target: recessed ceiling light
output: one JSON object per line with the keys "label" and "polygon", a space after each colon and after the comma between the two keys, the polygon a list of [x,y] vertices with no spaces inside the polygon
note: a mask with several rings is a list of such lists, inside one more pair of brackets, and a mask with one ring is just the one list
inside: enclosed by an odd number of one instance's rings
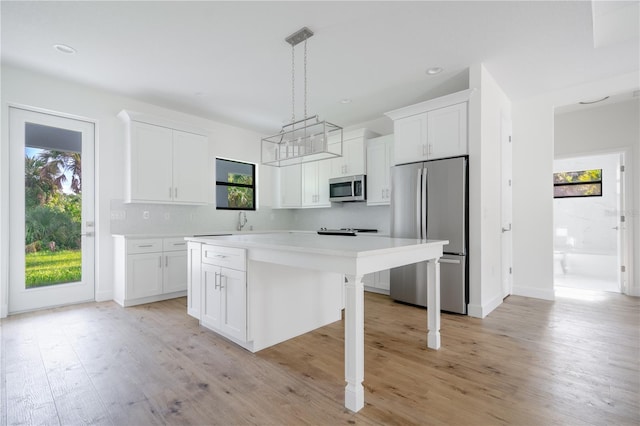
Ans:
{"label": "recessed ceiling light", "polygon": [[579,102],[579,104],[584,105],[593,104],[607,100],[610,97],[608,96],[603,97],[603,98],[591,101],[583,101]]}
{"label": "recessed ceiling light", "polygon": [[444,70],[443,69],[442,67],[433,67],[426,70],[426,74],[431,75],[435,75],[440,73]]}
{"label": "recessed ceiling light", "polygon": [[340,103],[343,104],[348,104],[352,102],[352,100],[348,98],[344,98],[340,100]]}
{"label": "recessed ceiling light", "polygon": [[61,53],[68,54],[74,54],[78,51],[72,47],[64,44],[56,44],[52,47],[56,50]]}

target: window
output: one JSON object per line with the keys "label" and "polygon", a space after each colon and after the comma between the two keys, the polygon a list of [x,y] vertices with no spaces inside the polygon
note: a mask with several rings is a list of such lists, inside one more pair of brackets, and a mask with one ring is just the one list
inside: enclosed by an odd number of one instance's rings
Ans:
{"label": "window", "polygon": [[256,199],[255,172],[255,164],[216,158],[216,208],[227,210],[256,210],[255,199]]}
{"label": "window", "polygon": [[590,170],[564,172],[554,173],[554,198],[583,197],[602,196],[602,169],[592,169]]}

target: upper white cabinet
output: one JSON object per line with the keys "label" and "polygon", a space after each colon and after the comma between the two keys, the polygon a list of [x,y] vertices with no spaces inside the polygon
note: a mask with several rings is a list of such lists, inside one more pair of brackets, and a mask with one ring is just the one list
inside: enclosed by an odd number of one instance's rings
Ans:
{"label": "upper white cabinet", "polygon": [[394,120],[394,133],[395,137],[394,150],[395,164],[401,164],[468,154],[467,119],[467,102],[474,90],[470,89],[389,112],[385,114]]}
{"label": "upper white cabinet", "polygon": [[394,164],[394,135],[387,135],[368,140],[367,145],[367,205],[389,205],[391,193],[390,173],[390,169]]}
{"label": "upper white cabinet", "polygon": [[126,202],[135,202],[185,204],[207,204],[210,187],[208,160],[208,137],[190,130],[178,129],[175,125],[165,124],[160,120],[122,110],[119,116],[126,123]]}
{"label": "upper white cabinet", "polygon": [[302,164],[302,207],[330,207],[329,194],[329,187],[328,183],[330,166],[330,160],[311,162]]}
{"label": "upper white cabinet", "polygon": [[[328,160],[331,166],[329,178],[367,174],[366,155],[366,140],[380,135],[365,128],[343,133],[342,156]],[[329,150],[333,152],[339,152],[339,148],[333,150],[331,147],[333,141],[330,138],[329,143],[330,147]]]}
{"label": "upper white cabinet", "polygon": [[276,188],[273,194],[277,197],[273,205],[278,208],[299,208],[301,205],[301,173],[302,169],[300,164],[283,167],[279,167],[273,175],[275,180]]}

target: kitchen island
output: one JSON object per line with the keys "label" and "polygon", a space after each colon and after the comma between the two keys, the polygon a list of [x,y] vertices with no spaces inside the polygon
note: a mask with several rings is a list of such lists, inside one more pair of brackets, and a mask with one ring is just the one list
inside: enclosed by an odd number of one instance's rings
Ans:
{"label": "kitchen island", "polygon": [[[202,325],[210,328],[246,348],[255,351],[340,319],[338,312],[344,304],[345,311],[345,406],[356,413],[364,406],[364,289],[362,279],[365,274],[418,262],[428,261],[428,281],[427,346],[437,350],[440,346],[440,291],[439,260],[448,241],[404,239],[375,236],[334,236],[303,232],[278,232],[274,233],[186,238],[189,243],[189,284],[188,303],[191,315],[198,317]],[[296,316],[287,318],[285,323],[277,318],[285,305],[298,307]],[[281,308],[268,310],[270,303],[281,304]]]}

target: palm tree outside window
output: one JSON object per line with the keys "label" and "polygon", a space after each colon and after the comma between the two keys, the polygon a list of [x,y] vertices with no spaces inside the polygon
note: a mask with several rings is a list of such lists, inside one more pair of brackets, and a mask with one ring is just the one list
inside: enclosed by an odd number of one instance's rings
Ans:
{"label": "palm tree outside window", "polygon": [[256,210],[256,191],[255,164],[219,158],[216,158],[216,208],[223,210]]}

